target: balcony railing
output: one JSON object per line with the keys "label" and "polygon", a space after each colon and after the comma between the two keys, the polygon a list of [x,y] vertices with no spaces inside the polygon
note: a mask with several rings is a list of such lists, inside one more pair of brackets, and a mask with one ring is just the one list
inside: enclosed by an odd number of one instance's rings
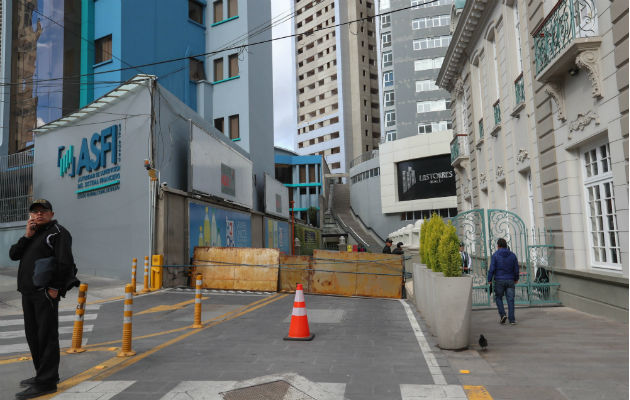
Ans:
{"label": "balcony railing", "polygon": [[560,0],[545,19],[540,26],[534,33],[534,41],[536,76],[542,71],[572,42],[577,38],[593,37],[598,35],[598,30],[597,13],[594,0]]}
{"label": "balcony railing", "polygon": [[451,150],[451,164],[453,164],[455,160],[459,157],[460,154],[459,147],[458,137],[455,137],[451,142],[450,146]]}
{"label": "balcony railing", "polygon": [[523,75],[521,71],[521,73],[514,82],[515,92],[515,97],[516,101],[515,104],[518,105],[522,103],[524,103],[525,99]]}
{"label": "balcony railing", "polygon": [[23,152],[0,157],[0,223],[23,221],[28,220],[28,207],[32,199],[32,189],[33,177],[32,173],[33,165],[33,150],[31,149]]}
{"label": "balcony railing", "polygon": [[379,152],[378,150],[372,150],[372,151],[364,153],[354,159],[350,162],[350,168],[351,168],[364,162],[372,159],[377,156],[378,156]]}
{"label": "balcony railing", "polygon": [[483,119],[484,118],[480,119],[478,123],[479,137],[480,140],[483,139],[484,135]]}
{"label": "balcony railing", "polygon": [[496,126],[500,125],[501,121],[501,117],[500,100],[498,100],[493,104],[494,118],[494,125]]}

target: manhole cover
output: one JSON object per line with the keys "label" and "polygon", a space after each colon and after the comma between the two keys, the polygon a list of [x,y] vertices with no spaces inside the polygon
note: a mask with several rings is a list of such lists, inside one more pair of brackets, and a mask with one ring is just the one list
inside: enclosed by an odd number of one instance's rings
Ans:
{"label": "manhole cover", "polygon": [[222,393],[221,394],[225,400],[316,400],[316,399],[299,390],[287,382],[282,380],[237,389]]}

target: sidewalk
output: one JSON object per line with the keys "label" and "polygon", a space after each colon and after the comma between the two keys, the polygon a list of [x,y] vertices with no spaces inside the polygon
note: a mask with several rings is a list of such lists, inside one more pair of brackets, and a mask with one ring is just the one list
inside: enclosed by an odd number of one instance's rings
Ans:
{"label": "sidewalk", "polygon": [[[588,314],[566,307],[545,307],[541,308],[516,308],[517,325],[499,325],[497,309],[474,310],[472,314],[470,345],[468,350],[458,352],[441,350],[462,385],[483,385],[494,400],[558,400],[629,399],[628,377],[629,371],[628,325]],[[484,335],[489,343],[486,351],[481,351],[477,341],[480,334]],[[428,337],[432,335],[422,320],[421,324]],[[468,369],[469,374],[459,372]]]}

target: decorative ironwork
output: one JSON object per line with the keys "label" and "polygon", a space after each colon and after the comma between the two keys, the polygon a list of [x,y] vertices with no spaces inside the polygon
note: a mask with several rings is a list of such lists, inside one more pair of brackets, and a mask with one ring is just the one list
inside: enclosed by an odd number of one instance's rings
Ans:
{"label": "decorative ironwork", "polygon": [[454,137],[450,144],[451,154],[451,164],[453,164],[455,160],[459,157],[460,153],[459,148],[459,142],[457,137]]}
{"label": "decorative ironwork", "polygon": [[483,139],[484,135],[483,121],[483,117],[482,119],[480,119],[478,123],[479,133],[479,139]]}
{"label": "decorative ironwork", "polygon": [[598,35],[598,30],[597,13],[594,0],[560,0],[533,35],[534,39],[535,63],[537,75],[550,64],[553,59],[576,38],[592,37]]}
{"label": "decorative ironwork", "polygon": [[32,149],[22,152],[0,157],[0,223],[23,221],[28,220],[28,208],[32,200],[33,188],[33,177],[32,173],[34,153]]}
{"label": "decorative ironwork", "polygon": [[494,125],[496,126],[500,125],[501,121],[501,117],[500,102],[498,99],[493,105],[494,117]]}
{"label": "decorative ironwork", "polygon": [[523,74],[522,71],[518,78],[514,81],[516,105],[518,105],[524,103],[525,99],[524,86]]}

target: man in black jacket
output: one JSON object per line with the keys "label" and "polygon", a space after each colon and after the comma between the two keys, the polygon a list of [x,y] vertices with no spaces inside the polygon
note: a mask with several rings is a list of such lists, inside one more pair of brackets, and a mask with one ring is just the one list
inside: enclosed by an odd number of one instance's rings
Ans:
{"label": "man in black jacket", "polygon": [[393,243],[392,239],[388,238],[387,237],[385,244],[385,245],[382,251],[383,254],[391,254],[392,252],[391,247]]}
{"label": "man in black jacket", "polygon": [[[30,216],[27,222],[25,235],[11,247],[9,256],[13,260],[19,260],[18,281],[18,290],[22,295],[25,333],[36,372],[36,376],[21,381],[20,385],[28,389],[16,394],[16,399],[28,399],[55,392],[59,378],[58,372],[60,357],[58,326],[58,304],[60,295],[64,295],[68,278],[74,276],[75,266],[71,249],[72,239],[70,233],[53,219],[52,205],[47,200],[42,199],[33,201],[29,208]],[[47,267],[53,269],[47,283],[38,286],[33,282],[36,260],[53,257]]]}

